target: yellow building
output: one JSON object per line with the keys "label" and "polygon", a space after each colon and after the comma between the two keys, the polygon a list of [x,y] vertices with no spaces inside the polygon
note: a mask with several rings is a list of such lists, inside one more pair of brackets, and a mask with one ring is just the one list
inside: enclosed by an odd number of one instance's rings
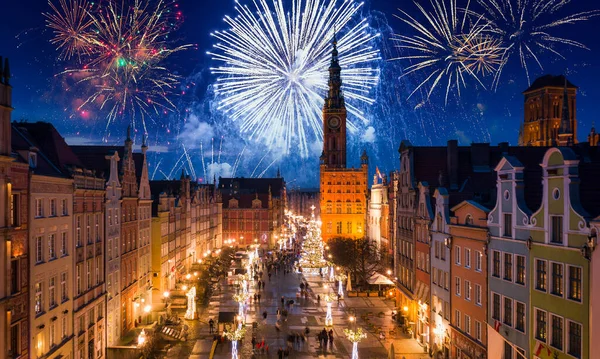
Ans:
{"label": "yellow building", "polygon": [[328,95],[325,100],[323,111],[323,150],[320,160],[320,208],[322,227],[322,236],[325,241],[335,237],[343,237],[360,238],[365,235],[365,225],[368,169],[368,158],[365,150],[360,158],[361,164],[359,168],[346,168],[346,109],[341,89],[341,68],[338,61],[337,42],[334,37],[331,64],[329,68],[329,88]]}

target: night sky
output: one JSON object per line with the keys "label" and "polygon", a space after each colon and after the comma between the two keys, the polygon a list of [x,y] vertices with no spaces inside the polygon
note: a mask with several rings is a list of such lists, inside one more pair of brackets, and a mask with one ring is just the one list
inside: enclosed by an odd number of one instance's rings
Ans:
{"label": "night sky", "polygon": [[[348,138],[350,150],[348,164],[357,166],[359,153],[364,147],[370,155],[371,170],[389,171],[399,166],[397,149],[401,140],[408,139],[415,145],[443,145],[449,139],[458,139],[462,146],[475,142],[508,142],[516,146],[519,126],[522,120],[523,100],[521,93],[528,85],[525,73],[516,60],[507,65],[497,91],[485,89],[470,80],[459,99],[455,95],[444,105],[443,89],[422,106],[417,96],[407,100],[408,94],[419,82],[419,75],[400,78],[403,66],[409,66],[408,62],[387,60],[399,54],[390,39],[392,33],[411,34],[410,28],[393,16],[400,8],[418,17],[414,2],[405,0],[367,0],[362,13],[383,35],[378,43],[381,53],[381,82],[370,94],[376,100],[370,113],[374,130],[365,141],[365,134],[357,134]],[[181,0],[178,7],[184,13],[184,21],[174,35],[174,41],[180,44],[195,44],[194,48],[174,55],[168,59],[166,65],[183,79],[180,89],[172,100],[177,106],[179,112],[153,118],[149,127],[150,163],[152,176],[158,179],[181,172],[181,167],[190,174],[192,165],[199,180],[212,182],[212,175],[231,176],[231,168],[239,157],[238,176],[259,175],[274,176],[278,166],[290,186],[317,187],[318,169],[318,154],[304,159],[293,155],[278,157],[265,153],[260,144],[244,144],[248,139],[233,126],[222,124],[222,116],[210,114],[210,85],[216,80],[207,68],[216,65],[206,52],[215,43],[210,32],[227,29],[222,16],[235,14],[233,0]],[[99,144],[104,136],[108,144],[122,143],[128,118],[120,118],[105,132],[106,121],[100,110],[88,116],[72,116],[75,94],[64,90],[60,77],[54,76],[65,68],[65,63],[57,60],[58,51],[49,42],[53,34],[45,27],[43,12],[51,11],[47,1],[41,0],[3,1],[3,14],[0,26],[0,56],[10,58],[13,92],[13,120],[46,121],[53,123],[70,144]],[[584,43],[590,51],[557,44],[566,61],[548,53],[539,54],[544,70],[530,62],[530,75],[532,79],[545,74],[567,73],[570,81],[579,87],[577,101],[578,139],[586,142],[587,135],[600,110],[600,59],[600,42],[599,38],[600,16],[583,22],[554,29],[553,34]],[[557,16],[592,10],[592,1],[572,0]],[[208,128],[195,127],[195,132],[189,131],[190,116],[207,123]],[[180,161],[183,146],[189,151],[190,161]],[[196,133],[200,139],[189,138]],[[429,0],[417,0],[425,5]],[[203,141],[203,150],[199,145],[199,140]],[[250,4],[251,0],[238,0]]]}

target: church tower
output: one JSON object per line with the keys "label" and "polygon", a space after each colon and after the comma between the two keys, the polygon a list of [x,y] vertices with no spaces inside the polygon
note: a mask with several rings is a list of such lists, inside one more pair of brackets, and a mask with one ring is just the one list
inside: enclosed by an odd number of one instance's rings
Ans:
{"label": "church tower", "polygon": [[346,168],[346,111],[344,99],[341,88],[342,84],[341,75],[341,68],[339,64],[337,45],[337,41],[334,34],[332,56],[329,69],[328,94],[325,100],[323,110],[323,153],[321,157],[321,164],[331,168]]}
{"label": "church tower", "polygon": [[535,80],[531,86],[524,92],[524,117],[519,136],[519,145],[524,146],[569,146],[577,143],[576,97],[577,87],[568,81],[565,76],[545,75]]}

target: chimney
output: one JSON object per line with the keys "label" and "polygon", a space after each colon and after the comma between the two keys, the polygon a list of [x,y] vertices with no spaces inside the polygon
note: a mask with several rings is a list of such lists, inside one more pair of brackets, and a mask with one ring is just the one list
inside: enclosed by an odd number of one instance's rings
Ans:
{"label": "chimney", "polygon": [[448,172],[450,189],[454,190],[458,188],[458,140],[449,140],[447,143],[447,170]]}
{"label": "chimney", "polygon": [[470,150],[471,158],[471,164],[474,172],[489,172],[490,170],[489,166],[490,148],[489,143],[472,143]]}

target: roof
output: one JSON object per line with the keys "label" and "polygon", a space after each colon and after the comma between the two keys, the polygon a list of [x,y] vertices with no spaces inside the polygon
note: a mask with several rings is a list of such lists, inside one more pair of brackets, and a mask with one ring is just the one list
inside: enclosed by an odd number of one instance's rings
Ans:
{"label": "roof", "polygon": [[[119,166],[123,163],[124,153],[124,146],[70,146],[72,150],[77,156],[86,168],[96,170],[97,173],[103,175],[106,179],[110,174],[110,161],[105,158],[108,155],[113,155],[115,151],[117,151],[120,159]],[[134,152],[133,157],[136,174],[136,178],[140,179],[143,165],[143,154],[138,152]]]}
{"label": "roof", "polygon": [[76,167],[83,168],[84,166],[52,124],[47,122],[36,122],[34,123],[22,122],[12,124],[13,126],[26,141],[39,149],[44,155],[46,159],[57,167],[63,173],[71,167]]}
{"label": "roof", "polygon": [[[565,75],[559,75],[555,76],[555,75],[548,74],[543,76],[536,79],[523,93],[527,93],[536,90],[547,87],[551,87],[564,88],[565,84]],[[574,85],[569,81],[567,80],[567,88],[577,89],[578,87]]]}
{"label": "roof", "polygon": [[[29,161],[25,152],[27,152],[33,147],[37,147],[34,139],[29,136],[27,132],[23,132],[18,130],[13,122],[11,133],[12,150],[17,153],[19,162],[28,163]],[[40,175],[56,177],[69,177],[68,174],[62,171],[45,156],[43,152],[38,152],[36,169],[34,169],[34,173]]]}
{"label": "roof", "polygon": [[224,194],[259,193],[263,193],[267,194],[270,191],[273,197],[279,197],[283,195],[285,190],[285,183],[284,179],[280,177],[276,178],[246,178],[242,177],[230,178],[225,178],[219,177],[219,190]]}
{"label": "roof", "polygon": [[244,194],[222,194],[222,204],[223,209],[229,208],[229,203],[230,199],[234,199],[238,200],[238,208],[245,209],[252,208],[252,203],[257,197],[261,202],[261,208],[265,209],[269,207],[269,200],[268,193],[263,193],[255,194],[248,193]]}

